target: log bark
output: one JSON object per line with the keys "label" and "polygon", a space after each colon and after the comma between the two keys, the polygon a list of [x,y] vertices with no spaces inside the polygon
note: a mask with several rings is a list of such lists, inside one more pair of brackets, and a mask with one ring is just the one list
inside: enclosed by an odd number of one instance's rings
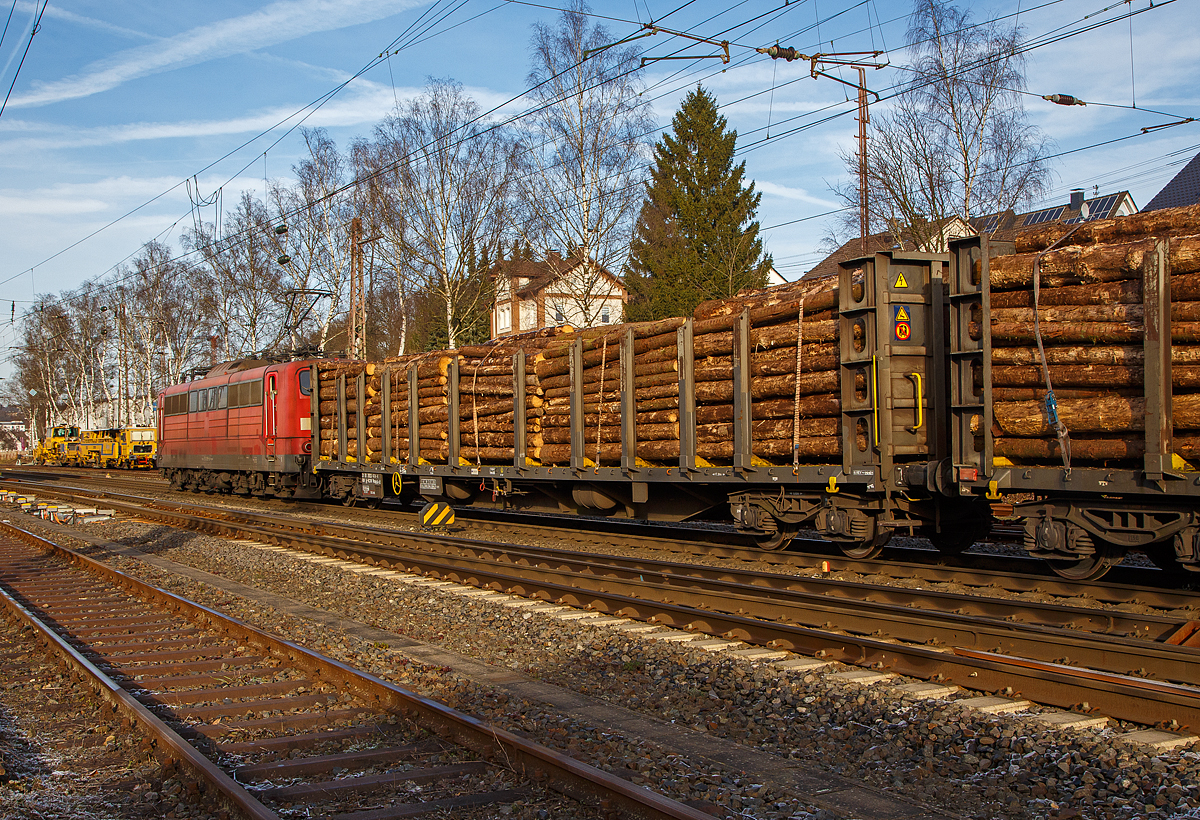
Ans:
{"label": "log bark", "polygon": [[323,380],[327,378],[335,378],[343,374],[347,375],[348,379],[351,375],[356,378],[359,373],[364,373],[372,376],[376,370],[376,364],[371,362],[349,361],[333,361],[329,363],[318,361],[317,366],[319,378]]}
{"label": "log bark", "polygon": [[[1068,286],[1042,289],[1039,295],[1039,304],[1044,307],[1066,305],[1097,305],[1140,304],[1142,300],[1142,283],[1139,279],[1106,283]],[[1023,290],[996,292],[991,294],[990,302],[993,312],[998,308],[1033,307],[1033,295],[1032,288]],[[1173,295],[1175,290],[1173,281],[1172,286]]]}
{"label": "log bark", "polygon": [[[796,324],[753,328],[750,334],[750,348],[761,350],[785,347],[795,348],[797,336]],[[716,333],[711,333],[695,336],[693,344],[695,357],[731,355],[734,334],[730,331]],[[834,320],[822,321],[806,322],[804,328],[804,342],[809,343],[838,341],[838,322]]]}
{"label": "log bark", "polygon": [[785,316],[796,317],[803,302],[806,315],[836,309],[838,305],[838,292],[835,280],[832,284],[824,283],[809,286],[810,292],[799,294],[785,290],[786,285],[775,289],[763,290],[736,297],[710,301],[699,304],[693,314],[695,320],[705,320],[728,316],[736,318],[748,307],[751,311],[752,323],[763,324],[776,321]]}
{"label": "log bark", "polygon": [[[1072,437],[1070,445],[1072,461],[1104,461],[1134,459],[1141,459],[1145,452],[1144,441],[1136,438],[1097,438],[1079,439]],[[993,452],[995,456],[1034,461],[1052,461],[1061,463],[1061,450],[1057,439],[999,438],[993,440]]]}
{"label": "log bark", "polygon": [[[790,439],[793,434],[793,421],[789,419],[757,419],[752,422],[752,439]],[[802,419],[797,427],[800,438],[840,436],[840,418],[818,418],[816,419]],[[733,425],[730,421],[712,424],[697,424],[697,441],[733,441]]]}
{"label": "log bark", "polygon": [[[1143,390],[1139,388],[1118,388],[1099,391],[1095,388],[1060,388],[1056,386],[1054,391],[1057,399],[1085,399],[1115,397],[1119,396],[1138,397],[1143,395]],[[1011,402],[1044,401],[1046,393],[1045,387],[992,387],[992,402]]]}
{"label": "log bark", "polygon": [[[816,395],[800,398],[801,419],[810,418],[839,416],[841,411],[840,397],[835,395]],[[790,399],[771,399],[752,403],[751,419],[792,419],[794,415],[794,402]],[[698,424],[733,421],[733,404],[722,405],[702,405],[697,407],[696,414]]]}
{"label": "log bark", "polygon": [[608,328],[599,328],[583,332],[570,339],[561,340],[547,346],[543,352],[545,360],[567,357],[576,338],[582,339],[583,351],[601,350],[606,344],[611,349],[618,346],[628,330],[632,330],[635,340],[635,352],[674,344],[675,336],[674,331],[684,323],[685,319],[673,317],[656,321],[619,325]]}
{"label": "log bark", "polygon": [[[481,447],[509,447],[511,458],[511,449],[514,445],[515,435],[511,431],[507,432],[492,431],[475,433],[461,433],[460,440],[462,446]],[[527,440],[527,444],[539,446],[543,443],[543,437],[539,435],[531,438],[536,440]]]}
{"label": "log bark", "polygon": [[[799,439],[797,451],[801,460],[839,457],[841,453],[840,437],[809,437]],[[790,437],[785,439],[762,439],[752,441],[752,453],[761,458],[779,463],[789,463],[793,455],[793,442]],[[730,460],[733,456],[733,442],[706,442],[697,444],[697,455],[710,460]]]}
{"label": "log bark", "polygon": [[[1145,252],[1152,247],[1146,240],[1126,243],[1086,246],[1076,244],[1050,251],[1041,258],[1041,284],[1042,288],[1133,279],[1140,271]],[[1037,253],[1018,254],[995,257],[990,261],[991,289],[998,291],[1032,287],[1034,262],[1039,257]]]}
{"label": "log bark", "polygon": [[[1133,342],[1141,342],[1145,332],[1140,325],[1114,323],[1042,323],[1040,329],[1044,344],[1060,345],[1065,344],[1087,344],[1110,345]],[[991,337],[994,345],[1035,345],[1036,341],[1033,324],[1027,323],[1016,323],[992,324]],[[980,329],[978,323],[971,323],[969,330],[972,339],[980,339]],[[1172,322],[1172,335],[1175,336],[1175,326]],[[1187,341],[1182,337],[1178,341]],[[1196,341],[1200,341],[1199,333]]]}
{"label": "log bark", "polygon": [[[1144,430],[1145,399],[1137,397],[1107,397],[1091,399],[1062,400],[1058,402],[1058,416],[1071,432],[1090,433],[1140,432]],[[1044,402],[995,402],[993,410],[994,421],[1002,436],[1031,438],[1055,436],[1048,422]],[[1172,398],[1172,426],[1178,430],[1200,430],[1200,395],[1183,395]]]}
{"label": "log bark", "polygon": [[[750,381],[750,391],[753,399],[761,399],[779,397],[795,397],[797,379],[792,373],[787,375],[756,378]],[[802,373],[799,379],[799,392],[803,395],[809,395],[827,393],[837,393],[839,389],[839,374],[835,371],[818,373]],[[723,381],[696,381],[696,401],[709,404],[731,402],[734,394],[734,386],[727,375]]]}
{"label": "log bark", "polygon": [[[464,446],[460,450],[460,457],[471,463],[499,463],[512,464],[514,457],[513,448],[485,447],[477,448]],[[527,449],[526,455],[537,462],[540,456],[540,446]]]}
{"label": "log bark", "polygon": [[[1142,347],[1100,346],[1076,346],[1046,347],[1045,352],[1048,365],[1106,365],[1140,367],[1144,364],[1144,352]],[[1040,365],[1040,359],[1035,345],[1034,347],[1002,347],[993,348],[992,359],[993,366],[1019,366]],[[1200,349],[1196,349],[1197,361],[1200,362]]]}
{"label": "log bark", "polygon": [[[1073,323],[1073,324],[1114,322],[1142,326],[1144,313],[1143,305],[1138,304],[1116,304],[1112,305],[1066,305],[1040,308],[1038,312],[1041,323]],[[1033,308],[1018,307],[1014,308],[992,308],[991,319],[993,326],[1015,323],[1032,323],[1034,319]]]}
{"label": "log bark", "polygon": [[[1056,390],[1060,387],[1092,387],[1100,389],[1109,389],[1125,387],[1141,387],[1144,383],[1144,371],[1142,367],[1094,365],[1079,365],[1069,366],[1049,366],[1050,376]],[[1036,366],[1002,367],[992,366],[992,384],[1007,387],[1045,387],[1041,368]],[[1192,389],[1200,387],[1200,366],[1172,366],[1172,387],[1180,389]]]}

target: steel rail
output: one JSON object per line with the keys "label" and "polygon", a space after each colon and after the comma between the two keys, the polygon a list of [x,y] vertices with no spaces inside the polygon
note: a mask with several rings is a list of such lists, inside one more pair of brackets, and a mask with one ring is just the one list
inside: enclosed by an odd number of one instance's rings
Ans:
{"label": "steel rail", "polygon": [[[647,559],[618,557],[599,554],[582,554],[556,548],[504,547],[513,557],[504,560],[529,562],[552,561],[565,566],[578,561],[587,562],[575,571],[629,577],[651,571],[716,582],[722,580],[774,589],[855,600],[896,603],[910,608],[950,611],[965,615],[1009,619],[1017,617],[1036,624],[1111,633],[1123,633],[1154,640],[1165,638],[1179,626],[1178,619],[1130,614],[1113,609],[1090,608],[990,598],[979,594],[964,594],[857,583],[839,580],[741,570],[731,570]],[[318,526],[321,532],[348,539],[382,542],[405,537],[406,530],[379,531],[362,525],[350,525],[324,522]],[[271,515],[226,507],[213,508],[172,500],[169,505],[201,512],[204,517],[216,516],[253,525]],[[273,525],[281,529],[312,534],[314,524],[275,519]],[[502,555],[486,542],[481,549],[474,540],[460,539],[455,542],[460,548],[486,551],[488,555]],[[1140,660],[1116,671],[1141,668]],[[1163,670],[1164,677],[1180,676],[1181,672]],[[427,542],[434,545],[447,543],[443,538]]]}
{"label": "steel rail", "polygon": [[[1057,577],[1037,559],[972,555],[972,566],[963,566],[950,557],[926,550],[889,547],[889,555],[907,557],[914,560],[854,560],[835,552],[835,548],[821,540],[805,541],[805,545],[818,551],[812,554],[730,546],[728,542],[738,538],[733,532],[709,535],[701,530],[681,528],[690,540],[679,535],[667,537],[656,534],[662,528],[611,519],[571,518],[572,527],[563,523],[530,523],[529,516],[476,510],[459,512],[473,514],[470,523],[473,528],[561,539],[565,533],[576,543],[610,546],[626,544],[634,548],[647,548],[683,554],[780,565],[789,569],[816,569],[827,565],[831,573],[847,571],[865,575],[885,574],[933,583],[953,583],[971,587],[993,587],[1016,593],[1037,592],[1063,597],[1087,596],[1105,604],[1138,603],[1160,608],[1184,608],[1197,605],[1198,593],[1149,585],[1162,583],[1163,573],[1155,569],[1130,570],[1121,574],[1137,578],[1139,583],[1073,582]],[[356,517],[395,527],[401,518],[415,524],[417,516],[407,510],[355,510]],[[38,489],[51,494],[96,493],[96,489],[35,484]],[[328,514],[330,506],[288,500],[288,508]],[[1030,572],[1012,571],[1013,562],[1029,563]],[[321,527],[347,526],[322,522]],[[225,508],[231,515],[244,510]],[[1046,574],[1037,574],[1033,568],[1045,569]],[[104,497],[117,497],[102,490]]]}
{"label": "steel rail", "polygon": [[[133,727],[139,727],[154,740],[156,757],[182,764],[195,776],[216,788],[224,798],[254,820],[278,820],[278,815],[269,809],[195,748],[112,678],[106,674],[0,585],[0,602],[18,621],[34,630],[40,642],[78,677],[84,679],[94,693],[101,697]],[[59,546],[10,524],[0,522],[0,533],[8,534],[56,553]]]}
{"label": "steel rail", "polygon": [[[1164,639],[1181,624],[1177,618],[1131,613],[1109,608],[1092,608],[1023,600],[989,598],[982,595],[873,584],[821,577],[784,574],[744,569],[714,567],[631,556],[618,556],[528,545],[499,544],[460,537],[444,537],[422,543],[452,545],[479,558],[528,565],[551,564],[580,573],[601,574],[619,578],[637,578],[649,572],[661,574],[665,583],[726,582],[777,592],[809,593],[816,596],[874,603],[893,603],[905,607],[1005,619],[1023,615],[1027,623],[1096,632],[1132,634],[1150,640]],[[393,539],[409,537],[402,531],[377,531],[362,525],[328,524],[313,526],[279,519],[280,528],[309,535],[318,533],[348,540],[387,543]],[[261,513],[219,511],[225,519],[255,525],[264,521]]]}
{"label": "steel rail", "polygon": [[[415,545],[403,556],[382,545],[293,531],[280,533],[274,521],[248,523],[253,514],[239,512],[240,521],[231,521],[218,509],[216,519],[197,512],[170,511],[110,500],[113,506],[126,508],[134,514],[219,535],[254,538],[267,543],[291,546],[304,542],[316,551],[387,566],[397,566],[481,587],[494,588],[652,622],[835,659],[922,678],[947,680],[969,689],[992,691],[1014,689],[1043,704],[1072,707],[1084,702],[1110,716],[1147,724],[1175,721],[1183,726],[1200,726],[1200,689],[1171,685],[1106,671],[1098,678],[1096,670],[1051,663],[1052,658],[1025,659],[1041,666],[1023,667],[1007,661],[1004,652],[979,653],[982,635],[994,640],[1013,633],[994,630],[994,624],[966,621],[941,632],[950,639],[945,650],[894,642],[887,639],[777,622],[745,614],[747,607],[787,609],[782,603],[731,593],[726,598],[742,612],[714,612],[707,592],[693,603],[679,603],[690,591],[675,586],[583,575],[543,568],[519,567],[523,572],[540,574],[539,578],[511,574],[482,559],[452,559],[427,554]],[[1195,650],[1140,642],[1155,652],[1165,652],[1178,667],[1200,656]],[[891,617],[876,616],[870,625],[902,626],[918,613],[903,607]],[[464,539],[396,532],[393,536],[418,544],[455,543]],[[1042,630],[1054,639],[1042,644],[1079,651],[1082,638]],[[1096,652],[1132,656],[1129,649],[1111,639],[1092,641]],[[856,609],[842,613],[861,630],[866,616]],[[958,654],[953,642],[970,636],[971,646],[961,648],[979,655]],[[504,549],[509,545],[489,544],[491,550]],[[661,593],[655,601],[648,598],[648,592]],[[926,617],[921,628],[937,621]]]}
{"label": "steel rail", "polygon": [[[425,697],[274,636],[245,623],[161,589],[10,524],[0,523],[0,531],[26,541],[159,605],[206,621],[246,644],[262,647],[316,670],[323,680],[336,681],[365,700],[408,718],[437,734],[533,781],[543,783],[572,798],[600,803],[645,820],[711,820],[709,815],[484,722]],[[175,739],[166,741],[172,750],[177,749],[201,775],[242,807],[255,819],[268,820],[277,817],[164,724],[163,728]],[[158,719],[110,678],[104,690],[144,722]],[[63,648],[62,656],[85,663],[89,675],[103,673],[52,631],[54,646]],[[5,602],[20,607],[6,592]],[[21,607],[28,618],[33,615]]]}

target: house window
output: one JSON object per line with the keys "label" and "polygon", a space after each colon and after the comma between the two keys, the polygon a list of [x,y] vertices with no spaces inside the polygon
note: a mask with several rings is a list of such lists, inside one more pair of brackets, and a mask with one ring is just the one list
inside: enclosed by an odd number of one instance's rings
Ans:
{"label": "house window", "polygon": [[556,324],[564,324],[565,318],[562,306],[560,304],[556,304],[554,309],[555,315],[555,320]]}
{"label": "house window", "polygon": [[601,321],[606,324],[610,322],[610,309],[607,305],[602,308],[601,313]]}

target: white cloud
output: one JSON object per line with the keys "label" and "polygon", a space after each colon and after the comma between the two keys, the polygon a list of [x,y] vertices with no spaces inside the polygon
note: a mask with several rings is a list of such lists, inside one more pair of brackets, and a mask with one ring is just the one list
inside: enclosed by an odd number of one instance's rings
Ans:
{"label": "white cloud", "polygon": [[755,187],[766,195],[801,201],[820,206],[827,209],[835,209],[843,206],[830,200],[822,199],[810,194],[802,188],[791,187],[764,180],[755,180]]}
{"label": "white cloud", "polygon": [[[308,112],[297,113],[297,107],[281,106],[226,119],[131,123],[87,129],[67,129],[55,124],[42,125],[22,120],[7,121],[0,132],[15,130],[22,135],[0,143],[9,156],[24,150],[48,150],[99,146],[151,140],[208,137],[264,132],[283,122],[282,128],[290,128]],[[392,111],[397,98],[402,102],[423,92],[422,88],[386,86],[361,78],[352,86],[304,119],[303,126],[328,128],[376,124]],[[466,92],[479,104],[481,111],[487,111],[509,100],[503,95],[484,88],[465,88]],[[39,131],[45,132],[47,136],[30,136]],[[495,116],[505,116],[504,109]],[[519,106],[518,102],[508,109]]]}
{"label": "white cloud", "polygon": [[[94,182],[76,184],[64,183],[28,191],[0,190],[0,215],[11,217],[61,216],[103,212],[110,209],[115,201],[127,201],[131,198],[147,198],[158,194],[176,184],[178,180],[160,177],[135,178],[127,176],[105,178]],[[177,198],[183,199],[182,189]]]}
{"label": "white cloud", "polygon": [[136,47],[90,64],[81,73],[55,81],[34,83],[32,90],[10,100],[9,106],[38,106],[89,96],[117,87],[130,80],[219,58],[252,51],[311,34],[382,19],[421,4],[427,0],[280,0],[252,13],[201,26],[157,42]]}
{"label": "white cloud", "polygon": [[69,199],[58,197],[49,197],[27,196],[15,197],[0,195],[0,215],[8,216],[23,215],[61,216],[102,211],[108,207],[107,203],[97,199]]}
{"label": "white cloud", "polygon": [[[109,23],[105,21],[81,15],[53,6],[46,5],[44,18],[62,20],[81,26],[107,32],[134,39],[147,40],[155,40],[162,39],[154,35]],[[18,2],[17,8],[27,13],[36,14],[38,4],[29,2]]]}

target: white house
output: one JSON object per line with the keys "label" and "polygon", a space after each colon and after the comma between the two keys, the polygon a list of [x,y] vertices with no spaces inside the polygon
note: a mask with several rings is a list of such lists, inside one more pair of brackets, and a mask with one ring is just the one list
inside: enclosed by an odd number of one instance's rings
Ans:
{"label": "white house", "polygon": [[623,307],[628,295],[622,281],[591,259],[585,260],[577,256],[563,257],[551,250],[544,260],[518,259],[501,261],[492,271],[495,287],[495,300],[492,311],[491,330],[492,338],[533,330],[564,325],[580,328],[623,322]]}

